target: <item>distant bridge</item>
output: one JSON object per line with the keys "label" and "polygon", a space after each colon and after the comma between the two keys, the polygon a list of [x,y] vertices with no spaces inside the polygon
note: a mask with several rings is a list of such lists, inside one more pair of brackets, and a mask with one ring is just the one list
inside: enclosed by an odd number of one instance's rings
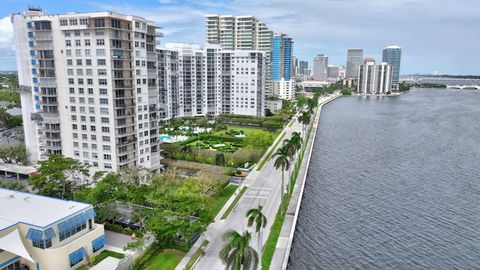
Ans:
{"label": "distant bridge", "polygon": [[447,85],[447,88],[450,89],[475,89],[480,90],[480,85]]}

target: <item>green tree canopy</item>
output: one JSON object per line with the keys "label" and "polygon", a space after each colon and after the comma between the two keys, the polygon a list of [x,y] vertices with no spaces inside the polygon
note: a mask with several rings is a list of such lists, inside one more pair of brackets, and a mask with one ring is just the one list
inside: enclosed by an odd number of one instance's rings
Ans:
{"label": "green tree canopy", "polygon": [[23,144],[18,144],[20,145],[13,145],[0,148],[0,158],[4,163],[17,164],[21,164],[26,165],[28,161],[28,156],[26,148]]}
{"label": "green tree canopy", "polygon": [[88,167],[79,161],[72,158],[61,156],[63,155],[50,155],[48,160],[38,162],[41,167],[37,170],[38,174],[30,178],[29,181],[38,192],[38,194],[70,200],[74,199],[76,190],[83,185],[84,177],[88,177]]}

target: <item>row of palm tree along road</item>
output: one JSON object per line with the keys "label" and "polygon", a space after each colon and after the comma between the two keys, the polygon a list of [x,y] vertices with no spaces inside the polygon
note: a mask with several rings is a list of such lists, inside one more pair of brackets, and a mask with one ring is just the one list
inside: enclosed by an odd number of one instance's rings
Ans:
{"label": "row of palm tree along road", "polygon": [[[219,257],[226,266],[226,269],[241,270],[257,269],[259,265],[259,258],[262,258],[262,228],[266,228],[267,219],[262,212],[263,206],[260,205],[256,208],[250,209],[246,214],[248,221],[248,227],[255,225],[255,231],[258,235],[258,252],[250,246],[251,236],[250,232],[246,231],[242,234],[234,230],[227,231],[223,236],[223,239],[226,243],[219,253]],[[282,172],[281,195],[281,202],[280,207],[283,216],[285,209],[285,203],[284,199],[285,193],[291,193],[290,181],[287,182],[286,191],[285,188],[285,172],[290,170],[302,147],[307,131],[307,127],[311,122],[313,111],[318,105],[318,99],[311,98],[307,104],[307,110],[301,113],[297,120],[302,124],[303,137],[299,132],[293,132],[289,140],[285,138],[282,145],[271,158],[275,158],[274,167]]]}

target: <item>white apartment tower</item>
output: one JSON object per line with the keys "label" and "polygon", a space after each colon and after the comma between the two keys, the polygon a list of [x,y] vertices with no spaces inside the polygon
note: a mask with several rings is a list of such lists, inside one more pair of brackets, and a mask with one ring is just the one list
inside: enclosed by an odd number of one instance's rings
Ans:
{"label": "white apartment tower", "polygon": [[159,102],[157,58],[155,49],[157,38],[161,33],[157,32],[154,22],[135,16],[127,16],[110,12],[80,13],[70,13],[58,15],[50,15],[38,9],[29,9],[23,13],[12,15],[15,36],[17,60],[25,134],[25,141],[32,163],[47,159],[49,154],[59,154],[77,159],[90,166],[95,171],[115,171],[126,166],[139,166],[155,170],[160,168],[159,142],[157,133],[159,117],[158,112]]}
{"label": "white apartment tower", "polygon": [[392,66],[384,62],[380,64],[376,64],[372,59],[367,59],[364,64],[359,66],[359,75],[358,79],[357,92],[363,94],[386,94],[391,91],[392,83]]}
{"label": "white apartment tower", "polygon": [[273,33],[264,23],[253,16],[211,15],[206,15],[206,40],[208,44],[219,44],[223,50],[258,50],[265,53],[266,63],[265,86],[265,94],[272,97],[273,93],[271,67],[272,41]]}
{"label": "white apartment tower", "polygon": [[238,114],[260,116],[264,115],[265,103],[264,91],[265,75],[265,60],[264,53],[260,51],[238,51],[224,50],[218,45],[207,45],[204,49],[195,44],[170,43],[164,48],[158,50],[159,81],[160,97],[160,114],[164,120],[168,120],[179,117],[192,116],[213,116],[221,114]]}

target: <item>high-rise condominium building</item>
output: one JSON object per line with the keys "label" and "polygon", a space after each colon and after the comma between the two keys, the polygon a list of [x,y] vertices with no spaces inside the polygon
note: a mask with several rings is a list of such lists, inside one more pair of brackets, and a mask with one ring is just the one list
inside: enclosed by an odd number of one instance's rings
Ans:
{"label": "high-rise condominium building", "polygon": [[275,81],[282,79],[289,80],[293,77],[291,76],[292,70],[292,62],[293,40],[285,34],[275,34],[273,37],[272,60],[272,79]]}
{"label": "high-rise condominium building", "polygon": [[372,59],[367,59],[364,64],[360,65],[359,70],[358,82],[357,89],[358,92],[364,94],[385,94],[391,91],[392,81],[392,66],[384,62],[380,64],[376,64]]}
{"label": "high-rise condominium building", "polygon": [[273,40],[272,59],[272,72],[274,95],[279,97],[283,99],[290,99],[294,98],[295,92],[295,82],[292,77],[292,62],[293,40],[288,35],[284,34],[274,34]]}
{"label": "high-rise condominium building", "polygon": [[363,49],[348,49],[347,56],[346,70],[346,74],[345,77],[348,78],[358,78],[359,70],[359,66],[362,65],[363,61]]}
{"label": "high-rise condominium building", "polygon": [[308,68],[308,61],[306,61],[300,60],[299,62],[298,71],[299,75],[306,75]]}
{"label": "high-rise condominium building", "polygon": [[257,50],[265,52],[266,62],[265,89],[267,97],[273,95],[271,67],[272,41],[273,33],[265,24],[253,16],[211,15],[206,15],[206,40],[208,44],[220,44],[223,50]]}
{"label": "high-rise condominium building", "polygon": [[167,120],[178,117],[193,116],[201,116],[225,114],[238,114],[258,116],[264,115],[265,105],[264,83],[265,69],[265,62],[264,53],[260,51],[252,51],[240,50],[234,51],[222,49],[219,45],[207,45],[204,49],[195,44],[170,43],[163,49],[158,49],[159,84],[160,96],[160,115],[162,119]]}
{"label": "high-rise condominium building", "polygon": [[294,78],[298,76],[298,61],[297,57],[293,56],[292,55],[291,64],[291,77]]}
{"label": "high-rise condominium building", "polygon": [[401,48],[398,46],[388,46],[383,49],[383,54],[382,61],[387,63],[391,65],[392,67],[392,83],[394,84],[398,84],[399,82],[400,69],[401,61]]}
{"label": "high-rise condominium building", "polygon": [[77,13],[50,15],[38,9],[30,9],[21,14],[12,14],[15,38],[17,62],[26,144],[32,162],[47,159],[49,154],[59,154],[77,159],[99,171],[113,171],[129,166],[141,166],[154,171],[160,168],[159,138],[157,133],[159,120],[157,114],[159,103],[157,56],[155,49],[157,38],[160,34],[153,22],[134,16],[127,16],[111,12]]}
{"label": "high-rise condominium building", "polygon": [[339,78],[340,67],[336,66],[328,66],[328,79],[335,79]]}
{"label": "high-rise condominium building", "polygon": [[327,80],[328,70],[328,56],[327,56],[323,54],[318,54],[314,59],[313,75],[313,79],[317,81],[325,81]]}

